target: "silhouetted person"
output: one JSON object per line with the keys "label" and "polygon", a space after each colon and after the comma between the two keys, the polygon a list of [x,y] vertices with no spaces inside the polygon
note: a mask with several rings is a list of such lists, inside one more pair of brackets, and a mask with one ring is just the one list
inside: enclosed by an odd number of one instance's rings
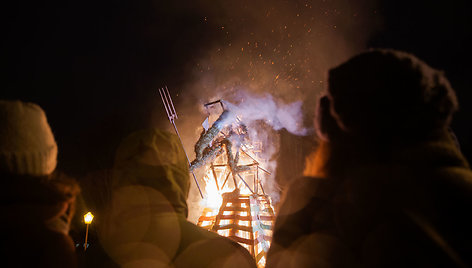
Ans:
{"label": "silhouetted person", "polygon": [[1,267],[76,267],[75,250],[72,239],[68,236],[70,220],[73,216],[75,197],[79,190],[78,186],[74,181],[54,172],[56,166],[57,146],[43,110],[35,104],[16,101],[8,101],[0,100],[0,211],[1,215],[0,226]]}
{"label": "silhouetted person", "polygon": [[433,69],[412,55],[392,50],[372,50],[356,56],[330,71],[327,94],[320,99],[315,122],[320,139],[320,145],[317,151],[308,159],[304,177],[294,180],[287,192],[276,221],[272,245],[268,258],[268,267],[470,267],[472,256],[472,233],[470,216],[472,205],[472,173],[448,129],[452,116],[458,107],[455,94],[442,72]]}
{"label": "silhouetted person", "polygon": [[249,252],[237,243],[201,228],[187,221],[188,210],[186,201],[190,186],[190,179],[187,159],[177,136],[157,129],[149,129],[133,133],[122,142],[117,151],[114,165],[112,201],[106,221],[98,227],[101,244],[112,260],[122,267],[166,267],[170,265],[174,267],[255,267],[255,263]]}

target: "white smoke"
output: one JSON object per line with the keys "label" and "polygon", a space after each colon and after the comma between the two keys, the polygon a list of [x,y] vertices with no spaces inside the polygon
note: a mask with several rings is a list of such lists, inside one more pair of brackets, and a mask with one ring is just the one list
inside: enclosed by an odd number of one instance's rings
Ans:
{"label": "white smoke", "polygon": [[[303,121],[302,102],[298,101],[291,103],[285,103],[280,100],[276,100],[271,94],[265,93],[262,95],[254,95],[245,90],[240,90],[231,98],[239,100],[234,103],[227,101],[224,102],[225,106],[246,125],[252,125],[254,121],[262,120],[274,130],[280,130],[284,128],[291,133],[297,135],[306,135],[308,131],[307,129],[303,127]],[[228,120],[235,120],[235,117],[229,117]]]}

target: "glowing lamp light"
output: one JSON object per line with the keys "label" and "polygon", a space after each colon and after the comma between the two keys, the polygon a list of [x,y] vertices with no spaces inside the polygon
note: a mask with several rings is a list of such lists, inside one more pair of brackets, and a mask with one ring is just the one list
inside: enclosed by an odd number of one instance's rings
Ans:
{"label": "glowing lamp light", "polygon": [[84,220],[85,224],[91,224],[92,221],[94,217],[94,215],[90,212],[86,213],[84,216]]}
{"label": "glowing lamp light", "polygon": [[88,228],[92,221],[94,217],[94,215],[90,212],[89,212],[84,215],[84,221],[86,225],[86,233],[84,246],[84,250],[85,252],[88,246],[87,242],[88,238]]}

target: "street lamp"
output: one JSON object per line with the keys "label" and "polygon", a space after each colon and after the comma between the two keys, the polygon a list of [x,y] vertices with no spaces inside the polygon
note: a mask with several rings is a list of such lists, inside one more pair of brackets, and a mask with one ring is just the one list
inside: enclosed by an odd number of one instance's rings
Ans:
{"label": "street lamp", "polygon": [[87,247],[88,232],[89,226],[91,223],[94,217],[94,215],[90,212],[89,212],[84,215],[84,221],[86,225],[86,234],[84,246],[84,251],[86,251]]}

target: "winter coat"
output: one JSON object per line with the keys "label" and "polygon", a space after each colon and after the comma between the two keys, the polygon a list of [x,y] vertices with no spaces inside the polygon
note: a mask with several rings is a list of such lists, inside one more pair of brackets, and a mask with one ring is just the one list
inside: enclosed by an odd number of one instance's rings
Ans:
{"label": "winter coat", "polygon": [[2,267],[76,267],[77,263],[73,241],[68,235],[69,225],[73,214],[75,198],[79,190],[78,185],[72,180],[55,174],[49,176],[39,177],[4,175],[1,181],[0,202],[0,209],[2,216],[0,227],[2,231],[0,242]]}
{"label": "winter coat", "polygon": [[255,267],[255,263],[248,251],[233,241],[203,229],[187,221],[188,208],[186,201],[190,185],[190,180],[187,159],[177,136],[169,133],[154,129],[137,131],[124,140],[117,151],[113,176],[113,186],[112,199],[108,217],[105,224],[100,227],[99,233],[101,244],[113,261],[124,267]]}
{"label": "winter coat", "polygon": [[329,178],[304,177],[295,180],[291,185],[281,206],[275,225],[272,246],[268,255],[268,267],[466,267],[472,267],[472,223],[470,215],[472,210],[472,173],[467,163],[451,139],[445,135],[440,139],[393,150],[388,160],[361,164],[344,171],[344,176]]}

